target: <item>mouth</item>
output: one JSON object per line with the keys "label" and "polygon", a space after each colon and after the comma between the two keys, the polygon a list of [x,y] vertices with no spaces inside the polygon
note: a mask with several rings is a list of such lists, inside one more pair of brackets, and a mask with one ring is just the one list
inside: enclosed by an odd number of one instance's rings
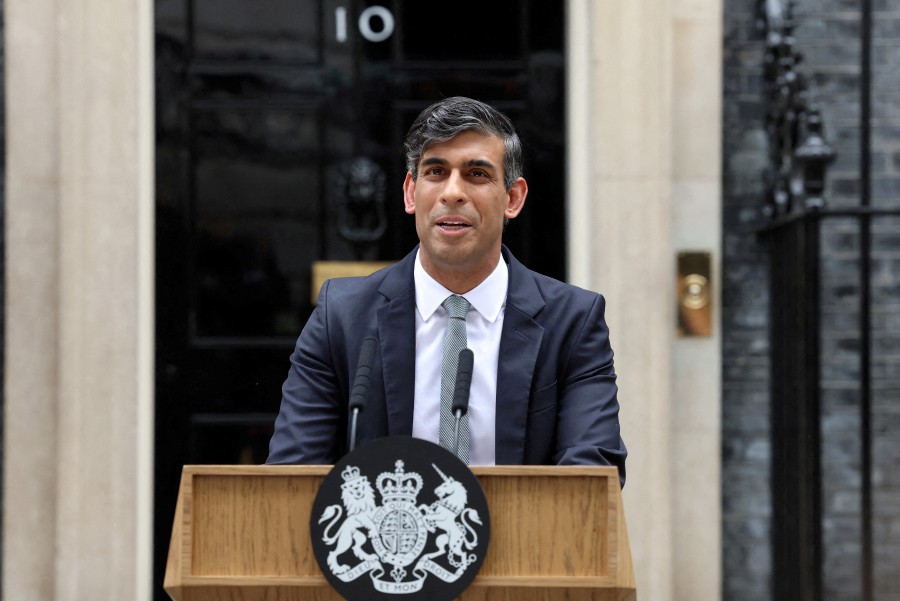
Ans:
{"label": "mouth", "polygon": [[462,231],[466,229],[471,228],[471,225],[463,221],[450,219],[444,219],[436,222],[436,226],[446,231]]}

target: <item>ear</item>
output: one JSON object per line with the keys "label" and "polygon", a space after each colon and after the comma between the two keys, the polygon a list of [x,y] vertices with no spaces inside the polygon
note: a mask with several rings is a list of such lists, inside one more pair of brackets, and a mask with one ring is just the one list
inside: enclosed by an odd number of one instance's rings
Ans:
{"label": "ear", "polygon": [[407,172],[403,185],[404,197],[404,209],[407,214],[415,214],[415,181],[412,176],[411,172]]}
{"label": "ear", "polygon": [[520,213],[524,206],[528,191],[528,187],[525,178],[519,177],[513,183],[508,193],[508,203],[503,215],[508,219],[513,219]]}

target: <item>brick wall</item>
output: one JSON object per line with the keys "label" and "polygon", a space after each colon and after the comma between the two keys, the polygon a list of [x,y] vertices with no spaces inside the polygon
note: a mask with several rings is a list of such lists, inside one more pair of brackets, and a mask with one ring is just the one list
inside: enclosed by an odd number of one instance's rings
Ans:
{"label": "brick wall", "polygon": [[[725,0],[724,89],[723,390],[724,599],[730,600],[766,599],[771,597],[769,400],[767,254],[753,234],[763,196],[766,143],[763,127],[765,107],[761,68],[765,42],[754,26],[756,0]],[[861,592],[861,539],[860,346],[859,325],[861,236],[855,218],[827,219],[822,234],[821,343],[823,566],[825,599],[859,599]],[[871,270],[872,368],[872,475],[874,553],[874,597],[879,600],[900,600],[900,431],[900,218],[879,218],[873,221]],[[860,9],[858,0],[800,0],[795,6],[797,44],[806,57],[799,70],[808,77],[811,98],[821,106],[828,139],[840,155],[830,169],[826,197],[830,207],[854,207],[860,205]],[[872,204],[884,207],[900,207],[900,32],[900,1],[874,0],[872,72]]]}
{"label": "brick wall", "polygon": [[766,166],[767,146],[764,124],[762,65],[765,45],[755,27],[755,2],[748,0],[726,0],[724,4],[723,245],[723,597],[732,601],[756,601],[770,597],[771,554],[770,549],[771,504],[769,482],[770,444],[769,440],[768,281],[767,254],[754,235],[765,190],[763,172]]}
{"label": "brick wall", "polygon": [[[878,599],[900,600],[900,218],[885,218],[874,223],[872,236],[873,360],[873,474],[874,583]],[[900,208],[900,66],[900,3],[896,0],[873,0],[876,11],[872,56],[873,84],[872,89],[874,130],[872,144],[874,157],[873,202],[875,206]]]}

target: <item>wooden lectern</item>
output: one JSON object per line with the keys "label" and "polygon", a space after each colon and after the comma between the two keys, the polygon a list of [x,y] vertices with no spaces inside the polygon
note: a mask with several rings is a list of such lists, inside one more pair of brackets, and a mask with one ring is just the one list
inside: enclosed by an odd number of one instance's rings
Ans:
{"label": "wooden lectern", "polygon": [[[165,577],[165,589],[174,601],[341,601],[341,597],[332,589],[317,565],[310,543],[309,520],[316,493],[331,466],[186,466],[183,471]],[[478,576],[460,598],[465,601],[634,601],[637,595],[617,471],[611,467],[496,466],[472,468],[483,488],[490,508],[491,538],[487,555]]]}

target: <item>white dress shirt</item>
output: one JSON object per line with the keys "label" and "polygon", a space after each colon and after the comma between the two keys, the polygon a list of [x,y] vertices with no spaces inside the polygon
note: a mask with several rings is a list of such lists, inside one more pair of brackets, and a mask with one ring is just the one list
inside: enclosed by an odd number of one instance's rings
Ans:
{"label": "white dress shirt", "polygon": [[[477,287],[463,295],[471,305],[466,321],[467,346],[474,353],[474,364],[468,412],[470,436],[470,465],[495,465],[496,391],[500,342],[508,284],[508,267],[501,257],[495,270]],[[441,304],[452,293],[425,272],[417,252],[414,270],[416,302],[416,336],[415,393],[412,436],[439,443],[441,370],[444,334],[449,322],[448,314]]]}

